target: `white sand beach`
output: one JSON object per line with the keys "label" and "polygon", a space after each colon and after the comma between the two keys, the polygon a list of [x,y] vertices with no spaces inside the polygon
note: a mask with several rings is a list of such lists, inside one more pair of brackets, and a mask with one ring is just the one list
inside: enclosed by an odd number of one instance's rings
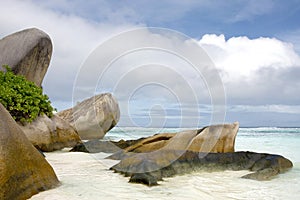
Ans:
{"label": "white sand beach", "polygon": [[149,187],[143,185],[128,183],[128,178],[108,170],[110,166],[114,165],[117,161],[104,159],[108,154],[102,153],[94,154],[90,154],[78,152],[70,152],[64,150],[45,154],[47,159],[54,169],[58,177],[61,182],[61,186],[51,190],[39,193],[31,198],[33,200],[53,200],[62,199],[60,200],[78,199],[82,200],[89,199],[164,199],[168,200],[173,199],[299,199],[300,195],[300,190],[298,186],[300,183],[300,166],[298,162],[290,172],[280,175],[276,178],[270,181],[264,181],[262,182],[239,178],[243,175],[250,172],[246,171],[204,172],[200,172],[164,179],[159,186]]}

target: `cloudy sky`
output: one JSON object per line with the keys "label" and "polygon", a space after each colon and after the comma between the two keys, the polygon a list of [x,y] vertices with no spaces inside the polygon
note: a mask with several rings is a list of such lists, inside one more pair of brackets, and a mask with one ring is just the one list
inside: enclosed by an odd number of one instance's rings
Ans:
{"label": "cloudy sky", "polygon": [[[205,125],[213,122],[213,111],[224,102],[224,120],[228,122],[239,121],[242,126],[300,126],[300,4],[298,0],[281,1],[277,0],[250,0],[244,1],[230,0],[226,1],[218,0],[162,0],[158,1],[134,0],[88,0],[53,0],[49,1],[27,0],[2,0],[0,10],[0,38],[26,28],[37,27],[50,35],[54,48],[51,63],[43,84],[44,91],[48,94],[54,106],[61,110],[72,106],[81,91],[88,96],[103,92],[112,92],[121,105],[121,125],[156,126],[190,126]],[[198,45],[200,49],[195,49],[176,43],[176,40],[154,34],[149,27],[164,27],[173,36],[184,35],[183,43],[188,41]],[[209,73],[192,71],[191,63],[186,62],[182,57],[196,58],[213,63],[213,69]],[[121,50],[131,49],[135,46],[139,51],[133,51],[112,63],[102,77],[103,68],[98,66],[108,57],[115,58],[121,55],[115,53]],[[133,34],[117,43],[115,38],[137,28],[144,31],[137,36]],[[156,50],[138,48],[147,45],[155,44]],[[181,53],[175,56],[168,51],[161,51],[165,49]],[[96,79],[89,91],[87,84]],[[90,67],[97,63],[96,67]]]}

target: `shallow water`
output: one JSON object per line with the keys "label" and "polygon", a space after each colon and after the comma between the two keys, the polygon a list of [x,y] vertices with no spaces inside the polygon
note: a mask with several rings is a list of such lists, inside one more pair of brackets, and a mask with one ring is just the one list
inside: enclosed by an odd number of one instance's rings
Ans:
{"label": "shallow water", "polygon": [[[110,166],[114,165],[117,161],[104,159],[108,154],[101,153],[95,154],[89,154],[77,152],[57,151],[59,152],[46,153],[46,157],[54,169],[59,178],[62,183],[60,187],[35,195],[31,199],[39,200],[43,199],[47,200],[62,199],[147,199],[253,199],[300,199],[300,129],[291,129],[261,128],[251,129],[241,128],[236,139],[236,151],[245,150],[280,154],[292,160],[294,164],[293,169],[269,181],[257,181],[239,178],[244,175],[249,171],[199,172],[170,178],[166,178],[156,187],[149,187],[138,184],[128,184],[128,178],[108,170]],[[129,139],[144,136],[152,135],[156,130],[135,130],[128,128],[126,136],[122,136],[122,132],[113,131],[107,135],[106,139]],[[172,132],[177,131],[176,129],[165,129],[160,132]]]}

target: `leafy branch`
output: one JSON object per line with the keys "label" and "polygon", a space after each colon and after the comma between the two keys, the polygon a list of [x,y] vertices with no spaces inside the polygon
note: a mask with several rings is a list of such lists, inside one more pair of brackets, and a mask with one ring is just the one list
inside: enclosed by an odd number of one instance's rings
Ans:
{"label": "leafy branch", "polygon": [[29,122],[29,123],[36,119],[40,115],[44,114],[49,117],[53,117],[53,108],[50,101],[48,96],[43,93],[42,88],[38,87],[34,83],[27,80],[22,76],[14,74],[11,69],[7,64],[2,66],[6,71],[0,71],[0,101],[3,105],[10,113],[15,120],[22,123]]}

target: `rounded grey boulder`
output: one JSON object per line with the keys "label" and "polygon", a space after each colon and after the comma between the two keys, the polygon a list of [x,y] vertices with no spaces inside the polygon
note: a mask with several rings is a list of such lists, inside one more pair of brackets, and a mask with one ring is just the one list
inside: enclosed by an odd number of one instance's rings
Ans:
{"label": "rounded grey boulder", "polygon": [[[50,61],[52,53],[52,43],[50,37],[44,32],[36,28],[32,28],[23,30],[7,36],[0,40],[0,66],[5,65],[9,65],[12,69],[15,74],[22,75],[28,80],[33,82],[40,87],[48,68]],[[1,66],[0,70],[4,70]]]}
{"label": "rounded grey boulder", "polygon": [[94,139],[99,139],[103,138],[106,133],[107,132],[116,125],[119,120],[120,116],[120,112],[119,107],[117,102],[112,95],[108,93],[96,95],[79,103],[72,108],[57,113],[58,116],[63,119],[70,123],[77,131],[81,139],[85,140]]}

